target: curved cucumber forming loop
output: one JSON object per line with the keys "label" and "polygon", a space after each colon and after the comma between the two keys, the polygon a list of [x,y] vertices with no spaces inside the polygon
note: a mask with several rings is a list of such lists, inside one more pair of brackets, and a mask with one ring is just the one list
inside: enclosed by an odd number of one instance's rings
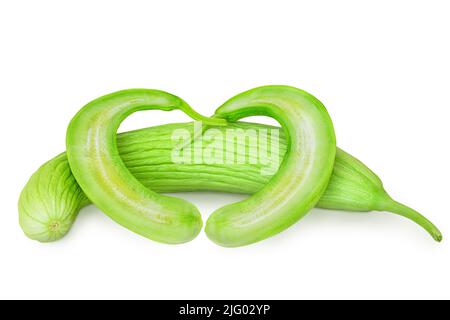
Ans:
{"label": "curved cucumber forming loop", "polygon": [[188,242],[196,237],[202,228],[202,222],[200,214],[196,207],[187,201],[177,198],[160,195],[145,187],[131,174],[122,161],[117,146],[116,133],[122,121],[129,115],[137,111],[158,109],[168,111],[176,109],[180,109],[196,120],[201,120],[208,124],[215,125],[225,124],[224,120],[206,118],[195,112],[188,104],[178,97],[162,91],[143,89],[131,89],[110,94],[94,100],[81,109],[79,113],[73,118],[68,128],[66,139],[68,160],[73,173],[78,183],[89,199],[98,207],[111,218],[123,226],[143,236],[156,241],[172,244]]}
{"label": "curved cucumber forming loop", "polygon": [[336,149],[335,135],[333,125],[327,111],[320,101],[306,92],[296,88],[284,86],[266,86],[253,89],[236,96],[217,109],[215,116],[233,122],[248,116],[261,115],[273,117],[285,128],[287,143],[287,150],[283,161],[278,171],[265,187],[249,198],[243,201],[222,207],[214,212],[207,221],[206,232],[209,238],[217,244],[228,247],[234,247],[246,245],[268,238],[286,229],[300,219],[312,208],[316,205],[326,188],[331,176],[335,159]]}

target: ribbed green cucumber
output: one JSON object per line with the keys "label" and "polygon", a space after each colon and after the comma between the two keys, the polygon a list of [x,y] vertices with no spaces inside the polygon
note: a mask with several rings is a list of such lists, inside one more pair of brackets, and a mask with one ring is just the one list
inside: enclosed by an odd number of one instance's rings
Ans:
{"label": "ribbed green cucumber", "polygon": [[[156,192],[214,191],[235,193],[252,194],[264,187],[272,176],[260,174],[261,164],[217,164],[213,165],[197,164],[174,164],[171,154],[177,143],[172,138],[172,134],[176,129],[186,130],[194,135],[194,126],[192,122],[157,126],[118,134],[117,142],[120,155],[129,171],[142,183]],[[43,242],[55,241],[63,237],[69,230],[75,220],[80,209],[90,203],[73,176],[67,160],[66,154],[62,153],[40,167],[31,177],[22,192],[19,201],[19,214],[20,224],[24,232],[29,238]],[[337,149],[336,157],[332,176],[327,188],[316,206],[329,209],[358,211],[365,212],[375,210],[395,212],[412,220],[429,232],[435,240],[440,241],[442,237],[438,229],[424,217],[415,211],[392,200],[385,191],[379,178],[361,162],[344,151]],[[213,127],[223,133],[223,139],[228,139],[224,132],[228,129],[241,129],[270,130],[276,127],[244,122],[236,122],[223,127]],[[285,134],[280,129],[280,158],[271,160],[280,164],[286,150]],[[236,156],[242,151],[236,149]],[[203,150],[208,145],[203,144]]]}

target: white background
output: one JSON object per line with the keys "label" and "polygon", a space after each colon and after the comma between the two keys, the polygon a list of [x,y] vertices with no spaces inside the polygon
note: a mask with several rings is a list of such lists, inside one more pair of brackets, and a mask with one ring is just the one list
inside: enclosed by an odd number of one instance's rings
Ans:
{"label": "white background", "polygon": [[[287,299],[314,298],[450,298],[450,272],[449,145],[450,25],[448,1],[241,1],[170,1],[16,1],[0,2],[0,91],[1,129],[0,184],[1,188],[0,221],[0,298],[146,298],[153,299],[242,298]],[[179,95],[201,113],[210,114],[223,102],[239,92],[264,84],[288,84],[311,92],[326,105],[334,121],[339,146],[358,157],[378,174],[394,197],[420,210],[443,230],[444,242],[437,244],[418,226],[400,217],[385,213],[364,214],[315,210],[297,224],[276,237],[248,247],[228,250],[215,245],[203,234],[186,245],[171,246],[155,243],[118,226],[94,207],[83,210],[68,236],[56,243],[42,244],[25,238],[18,224],[17,202],[19,194],[31,174],[44,162],[64,149],[66,125],[83,104],[101,95],[125,88],[141,87],[161,89]],[[121,131],[188,119],[182,113],[144,112],[127,118]],[[198,206],[205,219],[216,208],[243,197],[215,194],[182,194]]]}

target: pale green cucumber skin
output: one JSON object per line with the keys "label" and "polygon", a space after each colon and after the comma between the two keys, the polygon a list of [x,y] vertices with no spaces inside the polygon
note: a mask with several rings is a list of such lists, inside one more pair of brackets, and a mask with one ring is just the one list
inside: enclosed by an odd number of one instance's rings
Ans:
{"label": "pale green cucumber skin", "polygon": [[62,153],[40,167],[31,177],[21,193],[19,200],[19,222],[22,229],[29,238],[43,242],[50,242],[58,240],[67,234],[76,218],[81,208],[90,203],[75,179],[71,171],[67,158],[66,153]]}
{"label": "pale green cucumber skin", "polygon": [[[171,154],[176,142],[171,139],[173,131],[178,129],[187,130],[193,134],[193,122],[162,125],[123,133],[117,135],[117,142],[120,155],[126,166],[135,177],[145,186],[156,192],[173,192],[210,191],[248,194],[252,194],[263,188],[273,175],[260,175],[261,166],[257,164],[248,164],[230,165],[225,163],[218,165],[184,164],[173,164]],[[91,203],[79,186],[71,172],[66,153],[62,153],[42,165],[31,177],[21,193],[19,204],[19,221],[23,231],[29,238],[42,242],[58,241],[68,233],[81,208]],[[361,162],[338,147],[332,176],[326,189],[316,206],[321,208],[362,212],[377,210],[386,210],[380,204],[386,195],[380,179]],[[264,129],[269,130],[276,127],[253,123],[238,122],[230,123],[225,127],[212,127],[223,132],[229,128],[242,129]],[[286,144],[284,132],[280,131],[280,164],[286,150]]]}
{"label": "pale green cucumber skin", "polygon": [[319,100],[305,91],[291,87],[279,85],[259,87],[242,93],[232,98],[216,110],[215,116],[231,122],[250,116],[268,116],[274,118],[280,123],[286,134],[287,144],[286,153],[278,171],[263,188],[245,200],[222,207],[211,214],[207,221],[205,231],[208,237],[217,244],[226,247],[239,247],[259,242],[283,231],[298,221],[316,205],[327,186],[332,173],[336,150],[336,142],[333,124],[327,110]]}
{"label": "pale green cucumber skin", "polygon": [[117,148],[116,134],[121,123],[126,117],[135,112],[145,110],[163,110],[168,111],[176,109],[193,112],[189,105],[177,96],[159,90],[143,89],[131,89],[113,93],[94,100],[81,109],[71,121],[67,130],[66,141],[67,155],[72,172],[80,186],[90,200],[113,220],[132,231],[147,238],[160,242],[170,244],[176,244],[190,241],[196,237],[201,230],[203,223],[198,209],[188,201],[178,198],[161,195],[142,185],[125,166]]}

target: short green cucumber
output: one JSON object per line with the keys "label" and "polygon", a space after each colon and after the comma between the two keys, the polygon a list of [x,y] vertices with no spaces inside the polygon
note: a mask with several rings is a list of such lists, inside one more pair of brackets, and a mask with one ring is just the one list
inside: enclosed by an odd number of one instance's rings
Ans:
{"label": "short green cucumber", "polygon": [[231,122],[250,116],[268,116],[277,120],[285,131],[287,140],[287,150],[279,169],[263,188],[245,200],[224,206],[212,213],[206,224],[205,232],[210,239],[221,246],[234,247],[248,245],[265,239],[279,233],[292,225],[299,220],[316,205],[326,188],[332,174],[336,151],[336,142],[334,128],[330,117],[326,109],[320,101],[310,94],[302,90],[292,87],[275,85],[260,87],[244,92],[232,98],[216,110],[215,116]]}
{"label": "short green cucumber", "polygon": [[161,195],[142,185],[125,166],[117,148],[116,133],[122,121],[128,116],[136,111],[149,110],[160,110],[169,111],[177,109],[183,111],[195,119],[203,121],[207,124],[226,124],[224,120],[210,119],[202,116],[197,113],[184,101],[178,97],[163,91],[147,89],[131,89],[117,92],[103,96],[89,103],[80,110],[71,121],[67,130],[66,141],[67,155],[71,170],[76,180],[89,199],[106,214],[121,225],[143,236],[156,241],[171,244],[183,243],[191,240],[197,236],[202,227],[202,221],[200,213],[194,205],[183,199]]}

